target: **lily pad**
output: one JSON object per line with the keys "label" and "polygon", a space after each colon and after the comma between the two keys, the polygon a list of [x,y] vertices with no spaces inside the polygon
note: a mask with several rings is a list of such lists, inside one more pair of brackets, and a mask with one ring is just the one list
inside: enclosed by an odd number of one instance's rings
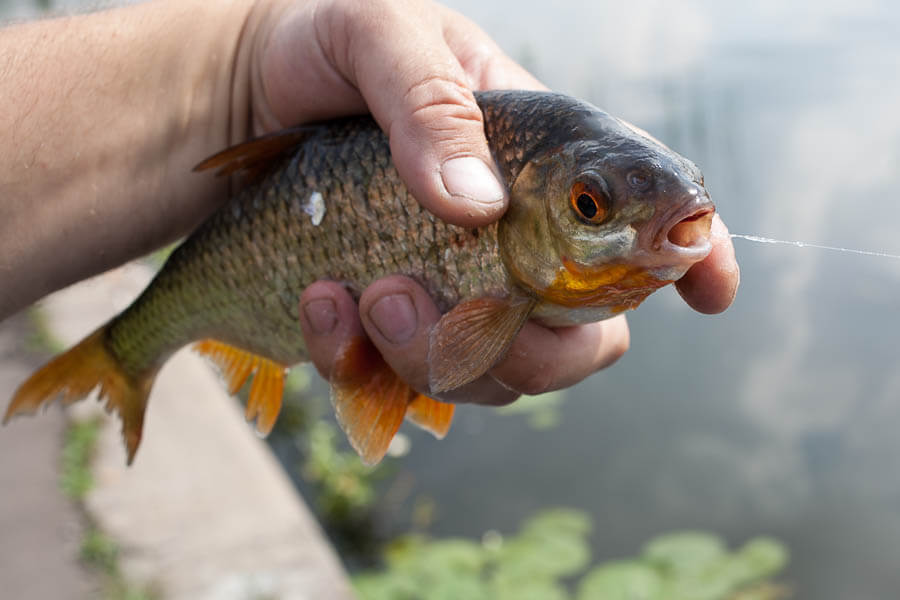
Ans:
{"label": "lily pad", "polygon": [[578,590],[577,600],[662,600],[663,582],[656,570],[640,561],[616,561],[594,569],[587,574],[582,580]]}

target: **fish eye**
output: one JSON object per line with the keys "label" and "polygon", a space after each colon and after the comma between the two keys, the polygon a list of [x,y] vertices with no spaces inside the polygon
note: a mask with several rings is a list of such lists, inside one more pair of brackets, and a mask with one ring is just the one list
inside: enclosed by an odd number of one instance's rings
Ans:
{"label": "fish eye", "polygon": [[602,223],[607,216],[609,204],[609,199],[606,193],[597,186],[584,182],[578,181],[572,187],[570,193],[570,201],[572,208],[579,220],[587,224],[596,225]]}
{"label": "fish eye", "polygon": [[626,179],[629,186],[638,191],[644,191],[649,188],[651,181],[650,175],[640,170],[636,170],[628,173]]}

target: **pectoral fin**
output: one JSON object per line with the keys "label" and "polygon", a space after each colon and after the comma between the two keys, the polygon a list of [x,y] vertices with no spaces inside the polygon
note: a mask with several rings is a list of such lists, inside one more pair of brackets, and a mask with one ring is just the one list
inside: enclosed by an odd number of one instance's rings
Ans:
{"label": "pectoral fin", "polygon": [[485,373],[501,359],[537,303],[536,299],[524,297],[496,298],[486,297],[460,303],[443,316],[431,332],[429,351],[429,376],[431,392],[438,393],[457,388],[476,379]]}
{"label": "pectoral fin", "polygon": [[418,393],[407,408],[406,419],[432,434],[438,439],[443,439],[448,432],[451,425],[456,405],[438,401]]}
{"label": "pectoral fin", "polygon": [[338,422],[364,463],[371,465],[377,464],[384,456],[391,441],[401,425],[410,403],[417,394],[394,373],[368,339],[359,337],[351,340],[338,354],[331,377],[331,399],[335,409]]}

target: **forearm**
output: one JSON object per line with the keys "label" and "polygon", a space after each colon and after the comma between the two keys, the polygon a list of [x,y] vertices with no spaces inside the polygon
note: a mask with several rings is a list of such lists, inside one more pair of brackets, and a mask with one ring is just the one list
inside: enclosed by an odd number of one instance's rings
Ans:
{"label": "forearm", "polygon": [[156,2],[88,15],[43,21],[0,29],[0,133],[0,319],[53,290],[130,259],[186,233],[222,201],[224,183],[191,173],[191,167],[209,154],[247,135],[246,82],[235,82],[233,73],[242,73],[241,36],[250,14],[250,3],[243,0],[209,2],[188,0],[177,2]]}

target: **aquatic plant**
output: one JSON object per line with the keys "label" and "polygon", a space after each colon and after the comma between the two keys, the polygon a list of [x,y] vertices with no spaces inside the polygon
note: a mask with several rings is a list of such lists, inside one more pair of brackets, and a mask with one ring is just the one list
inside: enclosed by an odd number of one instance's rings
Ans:
{"label": "aquatic plant", "polygon": [[583,572],[590,562],[590,551],[587,539],[592,523],[587,513],[569,509],[549,509],[541,512],[526,521],[518,534],[506,539],[496,532],[488,532],[480,542],[462,539],[430,539],[419,536],[405,537],[392,544],[387,553],[384,570],[365,572],[354,577],[354,584],[361,600],[444,600],[463,598],[474,600],[772,600],[788,597],[788,589],[769,580],[787,564],[788,553],[782,544],[770,538],[755,538],[731,553],[720,538],[708,533],[682,532],[664,535],[651,540],[637,557],[600,564],[586,573],[574,584],[573,577]]}
{"label": "aquatic plant", "polygon": [[521,415],[526,417],[528,424],[532,429],[539,430],[551,429],[557,426],[561,419],[562,404],[565,399],[565,391],[559,390],[533,396],[523,396],[513,403],[496,409],[497,413],[503,415]]}

